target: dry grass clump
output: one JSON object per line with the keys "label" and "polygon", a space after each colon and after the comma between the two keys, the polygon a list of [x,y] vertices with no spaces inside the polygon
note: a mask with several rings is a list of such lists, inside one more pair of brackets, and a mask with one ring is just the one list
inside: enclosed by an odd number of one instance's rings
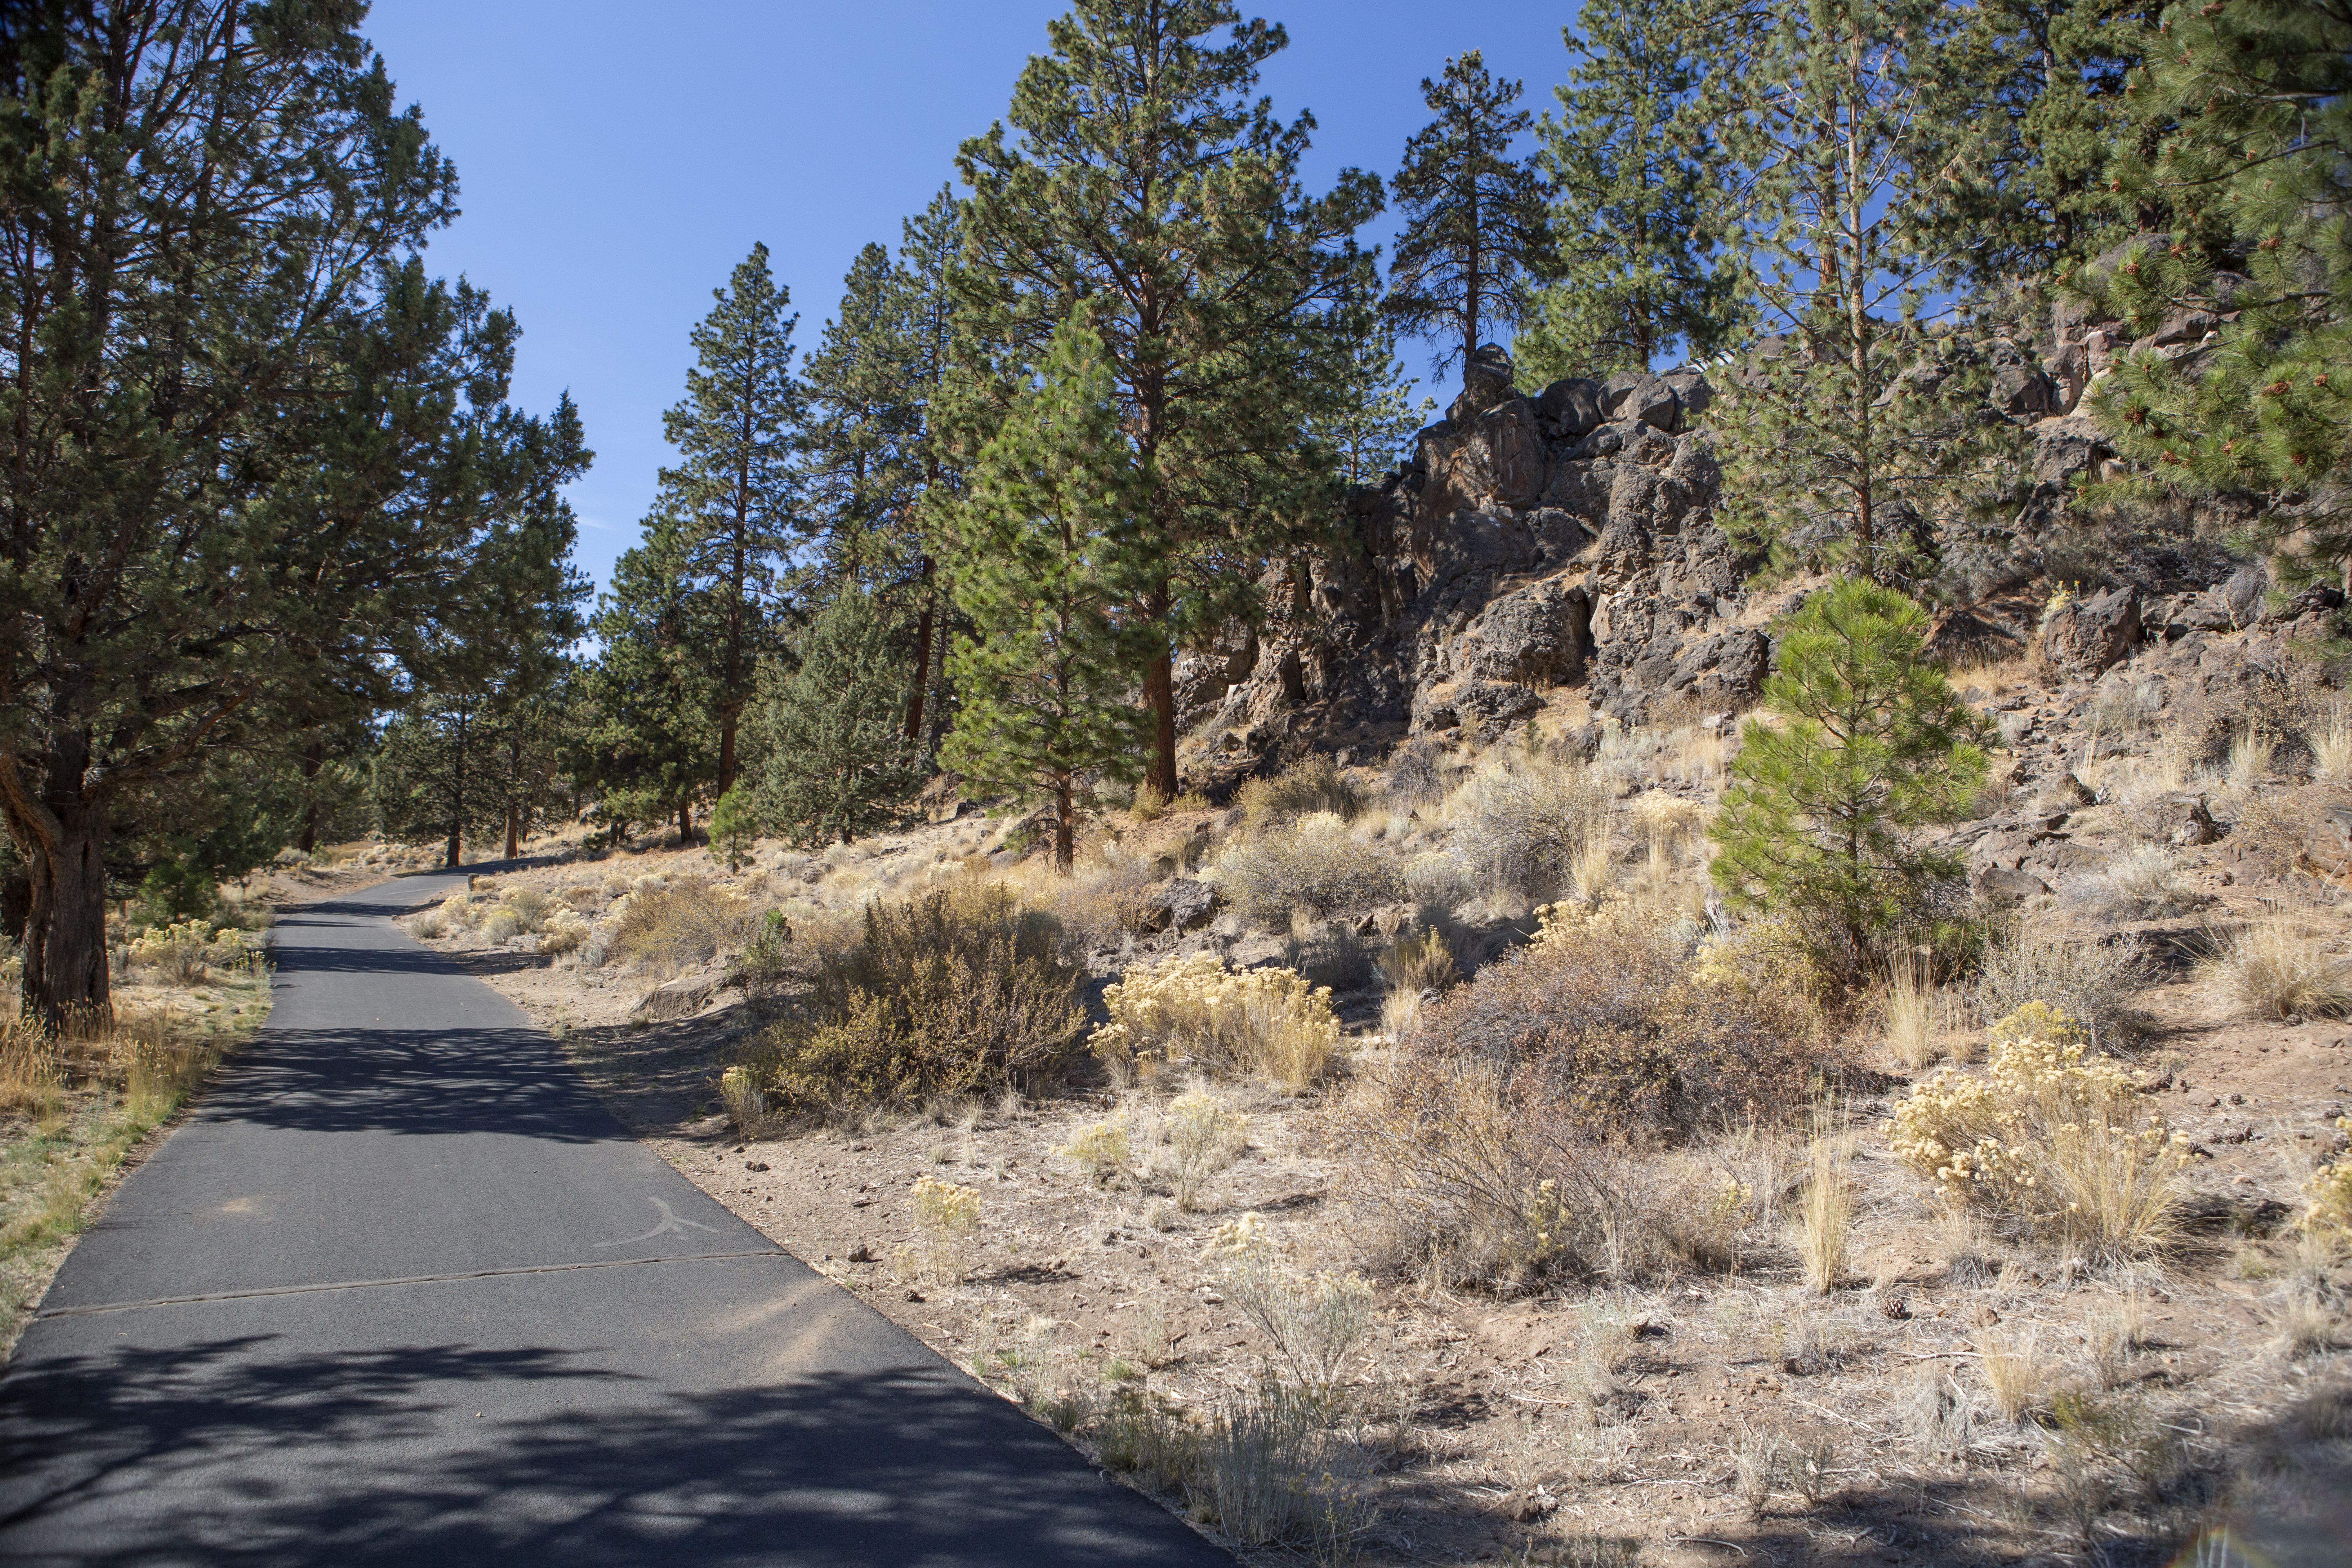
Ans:
{"label": "dry grass clump", "polygon": [[1604,838],[1609,829],[1610,790],[1599,778],[1577,764],[1542,765],[1530,763],[1481,776],[1465,788],[1455,809],[1454,845],[1492,889],[1536,900],[1569,890],[1577,880],[1580,858],[1590,844]]}
{"label": "dry grass clump", "polygon": [[1057,921],[996,884],[963,883],[899,902],[867,906],[858,939],[844,945],[805,944],[814,971],[791,1016],[767,1031],[752,1062],[772,1100],[793,1111],[836,1115],[866,1105],[902,1107],[968,1094],[984,1083],[1025,1089],[1057,1076],[1075,1052],[1085,1018],[1076,994],[1083,973]]}
{"label": "dry grass clump", "polygon": [[1982,1076],[1942,1072],[1916,1089],[1896,1109],[1890,1151],[1935,1183],[1949,1205],[1979,1210],[2027,1232],[2059,1241],[2074,1255],[2103,1263],[2147,1256],[2172,1240],[2188,1148],[2116,1063],[2088,1057],[2082,1029],[2063,1013],[2037,1001],[2001,1021],[1992,1030],[1990,1070]]}
{"label": "dry grass clump", "polygon": [[1891,960],[1885,1005],[1887,1042],[1895,1058],[1906,1068],[1916,1070],[1932,1065],[1940,1054],[1937,1042],[1939,1016],[1938,998],[1928,961],[1913,950],[1902,950]]}
{"label": "dry grass clump", "polygon": [[2035,1338],[2030,1331],[2022,1337],[1990,1336],[1979,1342],[1981,1369],[1995,1407],[2003,1419],[2021,1426],[2034,1413],[2046,1407],[2054,1381],[2054,1370],[2037,1352]]}
{"label": "dry grass clump", "polygon": [[1276,1256],[1261,1215],[1253,1211],[1216,1228],[1203,1258],[1222,1278],[1228,1298],[1265,1334],[1297,1385],[1313,1398],[1328,1401],[1356,1347],[1373,1324],[1373,1298],[1370,1285],[1359,1274],[1322,1270],[1308,1274],[1288,1269]]}
{"label": "dry grass clump", "polygon": [[1670,870],[1676,852],[1696,839],[1703,824],[1704,814],[1696,801],[1654,790],[1638,796],[1632,812],[1634,827],[1647,842],[1649,873],[1654,883],[1662,880]]}
{"label": "dry grass clump", "polygon": [[715,957],[723,949],[740,948],[752,928],[753,913],[748,901],[713,887],[705,878],[685,876],[670,882],[637,886],[627,897],[612,924],[606,946],[607,955],[658,973],[675,973]]}
{"label": "dry grass clump", "polygon": [[1344,821],[1352,818],[1364,805],[1363,793],[1339,770],[1332,757],[1318,754],[1281,775],[1247,781],[1237,793],[1246,832],[1259,834],[1297,818],[1328,812]]}
{"label": "dry grass clump", "polygon": [[2245,1016],[2264,1018],[2320,1016],[2341,1016],[2352,1012],[2352,981],[2341,961],[2327,951],[2325,943],[2293,916],[2281,914],[2259,918],[2236,932],[2211,938],[2201,971],[2205,984],[2228,1007]]}
{"label": "dry grass clump", "polygon": [[2323,779],[2340,781],[2352,776],[2352,704],[2338,701],[2331,704],[2323,718],[2313,726],[2309,737],[2316,775]]}
{"label": "dry grass clump", "polygon": [[49,1112],[58,1104],[64,1092],[65,1063],[55,1038],[34,1024],[20,1018],[0,1022],[0,1111],[26,1111],[37,1116]]}
{"label": "dry grass clump", "polygon": [[1208,1180],[1234,1163],[1247,1148],[1248,1119],[1203,1089],[1195,1089],[1173,1100],[1157,1131],[1165,1150],[1165,1171],[1172,1197],[1181,1210],[1189,1212],[1198,1207],[1202,1193]]}
{"label": "dry grass clump", "polygon": [[2143,844],[2129,847],[2110,860],[2101,873],[2073,890],[2074,899],[2096,917],[2113,921],[2160,919],[2193,906],[2193,891],[2182,879],[2171,850],[2160,845]]}
{"label": "dry grass clump", "polygon": [[1999,938],[1988,948],[1979,978],[1979,997],[1985,1016],[2006,1017],[2036,1002],[2044,1004],[2086,1028],[2095,1043],[2113,1040],[2127,1033],[2132,1021],[2128,1001],[2148,983],[2148,963],[2134,940],[2126,937],[2102,942],[2021,928]]}
{"label": "dry grass clump", "polygon": [[1844,1273],[1853,1215],[1853,1186],[1844,1151],[1835,1138],[1817,1135],[1811,1146],[1811,1171],[1799,1203],[1799,1252],[1808,1285],[1818,1295],[1832,1293]]}
{"label": "dry grass clump", "polygon": [[1257,1074],[1289,1092],[1297,1093],[1326,1078],[1338,1060],[1339,1030],[1328,989],[1311,986],[1298,973],[1286,969],[1233,970],[1215,953],[1171,958],[1129,972],[1103,994],[1109,1019],[1090,1035],[1087,1046],[1118,1077],[1129,1079],[1181,1065],[1214,1074]]}
{"label": "dry grass clump", "polygon": [[[1370,1076],[1335,1118],[1334,1136],[1368,1163],[1365,1199],[1385,1233],[1374,1247],[1390,1269],[1436,1265],[1462,1279],[1493,1284],[1577,1270],[1620,1275],[1707,1251],[1712,1244],[1682,1236],[1695,1194],[1659,1180],[1656,1154],[1705,1127],[1748,1120],[1775,1123],[1805,1104],[1833,1054],[1828,1038],[1803,999],[1738,965],[1694,965],[1672,927],[1616,903],[1585,915],[1552,911],[1539,940],[1422,1011],[1396,1064]],[[1743,1206],[1753,1190],[1715,1171],[1707,1180]]]}
{"label": "dry grass clump", "polygon": [[1258,836],[1228,848],[1220,858],[1217,879],[1232,904],[1245,918],[1265,928],[1286,928],[1296,913],[1318,920],[1391,901],[1402,896],[1403,883],[1391,851],[1352,836],[1339,815],[1319,811],[1298,818],[1287,831]]}

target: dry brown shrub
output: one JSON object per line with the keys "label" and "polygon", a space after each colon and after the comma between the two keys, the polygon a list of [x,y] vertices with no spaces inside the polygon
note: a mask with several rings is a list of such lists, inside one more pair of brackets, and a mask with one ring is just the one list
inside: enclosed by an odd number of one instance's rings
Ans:
{"label": "dry brown shrub", "polygon": [[836,1114],[866,1105],[908,1106],[969,1093],[987,1082],[1030,1090],[1056,1075],[1076,1054],[1086,1018],[1076,994],[1083,972],[1058,921],[997,884],[962,883],[894,904],[869,904],[856,943],[811,952],[817,966],[788,1017],[767,1032],[754,1062],[772,1103],[793,1111]]}
{"label": "dry brown shrub", "polygon": [[[1727,1172],[1661,1180],[1660,1156],[1711,1125],[1783,1122],[1807,1104],[1835,1061],[1834,1046],[1803,999],[1770,985],[1747,984],[1720,965],[1694,967],[1670,927],[1623,913],[1548,929],[1545,938],[1422,1011],[1395,1063],[1370,1075],[1336,1114],[1336,1137],[1370,1163],[1365,1216],[1377,1221],[1376,1262],[1391,1271],[1433,1264],[1457,1279],[1502,1286],[1565,1272],[1636,1273],[1678,1262],[1706,1264],[1728,1249],[1727,1225],[1751,1194]],[[1697,1207],[1723,1211],[1706,1226],[1689,1223]]]}
{"label": "dry brown shrub", "polygon": [[1247,831],[1256,834],[1295,818],[1327,811],[1348,821],[1364,806],[1363,792],[1339,770],[1333,757],[1317,754],[1278,776],[1252,780],[1243,784],[1237,795]]}
{"label": "dry brown shrub", "polygon": [[656,973],[674,973],[715,957],[722,949],[739,949],[751,934],[754,915],[748,901],[716,889],[701,877],[686,877],[667,884],[643,886],[633,892],[611,932],[608,951],[614,956]]}
{"label": "dry brown shrub", "polygon": [[1395,900],[1405,889],[1394,855],[1385,847],[1356,838],[1337,815],[1318,812],[1300,819],[1287,831],[1265,835],[1227,848],[1219,864],[1220,884],[1238,911],[1255,924],[1278,929],[1288,926],[1295,912],[1318,919]]}

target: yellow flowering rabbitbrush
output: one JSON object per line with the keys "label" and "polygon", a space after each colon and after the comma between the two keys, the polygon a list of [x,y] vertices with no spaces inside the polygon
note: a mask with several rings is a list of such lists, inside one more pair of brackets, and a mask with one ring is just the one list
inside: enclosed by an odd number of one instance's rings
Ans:
{"label": "yellow flowering rabbitbrush", "polygon": [[2099,1259],[2143,1256],[2168,1241],[2188,1148],[2115,1062],[2087,1056],[2085,1037],[2074,1019],[2038,1001],[2000,1020],[1992,1030],[1990,1070],[1980,1076],[1946,1069],[1916,1087],[1895,1111],[1892,1152],[1937,1184],[1948,1202],[1985,1211]]}
{"label": "yellow flowering rabbitbrush", "polygon": [[1234,970],[1216,953],[1171,958],[1130,973],[1103,994],[1110,1018],[1089,1037],[1089,1049],[1116,1071],[1150,1073],[1171,1063],[1189,1063],[1214,1072],[1256,1071],[1294,1093],[1326,1076],[1339,1052],[1339,1028],[1328,987],[1317,988],[1292,969]]}

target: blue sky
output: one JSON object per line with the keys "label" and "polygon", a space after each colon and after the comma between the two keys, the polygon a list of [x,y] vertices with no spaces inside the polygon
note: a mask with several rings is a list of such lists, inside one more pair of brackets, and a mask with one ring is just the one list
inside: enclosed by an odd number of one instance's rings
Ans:
{"label": "blue sky", "polygon": [[[517,313],[524,332],[514,389],[521,406],[544,411],[567,386],[581,406],[596,464],[572,491],[582,523],[578,562],[603,584],[615,555],[634,542],[667,451],[659,416],[682,392],[688,329],[754,241],[764,241],[802,318],[795,342],[814,345],[854,254],[869,239],[897,245],[900,221],[952,177],[955,145],[1003,115],[1016,74],[1067,0],[887,0],[853,5],[787,0],[677,0],[655,6],[593,0],[376,0],[366,27],[405,100],[421,104],[428,129],[459,170],[464,215],[434,240],[427,260],[437,273],[464,274]],[[1266,68],[1264,87],[1286,119],[1307,108],[1318,121],[1309,178],[1319,187],[1347,163],[1392,174],[1406,137],[1427,119],[1417,84],[1464,48],[1481,47],[1491,70],[1526,79],[1529,105],[1545,109],[1568,61],[1559,36],[1575,7],[1452,0],[1276,0],[1244,11],[1284,23],[1291,43]]]}

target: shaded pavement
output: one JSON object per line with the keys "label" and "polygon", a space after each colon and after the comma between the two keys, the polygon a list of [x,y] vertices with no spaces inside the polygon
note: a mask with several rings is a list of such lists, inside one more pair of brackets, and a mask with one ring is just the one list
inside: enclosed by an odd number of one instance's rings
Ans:
{"label": "shaded pavement", "polygon": [[188,1121],[130,1177],[64,1265],[0,1382],[0,1560],[24,1563],[154,1563],[1218,1564],[1230,1560],[738,1219],[629,1136],[518,1009],[394,929],[387,916],[446,892],[456,874],[408,878],[280,919],[274,1014]]}

